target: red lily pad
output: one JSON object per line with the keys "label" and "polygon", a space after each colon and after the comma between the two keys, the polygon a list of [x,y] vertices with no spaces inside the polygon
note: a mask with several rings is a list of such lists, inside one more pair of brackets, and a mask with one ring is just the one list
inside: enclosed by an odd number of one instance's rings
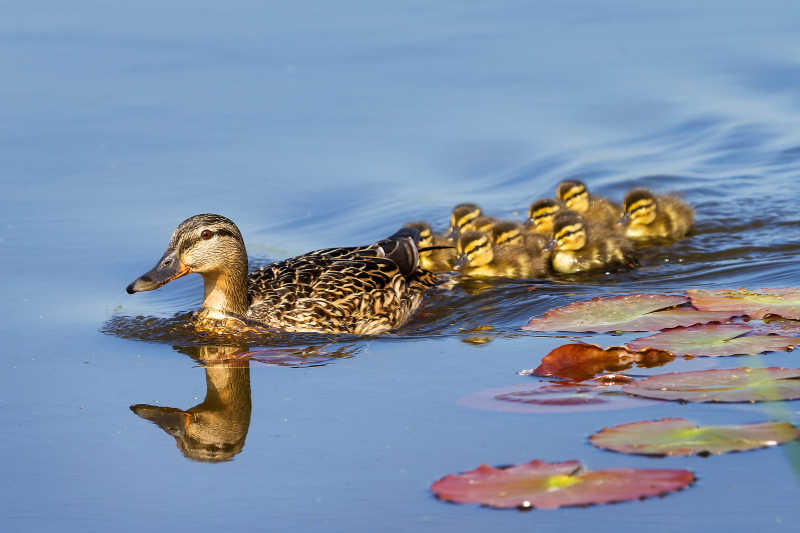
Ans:
{"label": "red lily pad", "polygon": [[782,350],[787,351],[792,349],[794,345],[800,344],[800,337],[792,337],[769,335],[742,336],[752,332],[753,328],[746,325],[717,325],[710,324],[686,328],[677,328],[650,336],[636,339],[626,344],[627,349],[636,350],[652,349],[669,351],[677,355],[709,356],[713,357],[722,356],[756,354],[765,352]]}
{"label": "red lily pad", "polygon": [[573,383],[569,382],[541,382],[530,385],[516,385],[484,391],[461,398],[458,403],[466,407],[492,411],[524,413],[557,413],[578,412],[645,407],[654,403],[643,399],[631,397],[621,392],[620,385],[626,381],[624,376],[614,375],[617,379],[607,380],[600,380],[606,376],[598,377],[596,382]]}
{"label": "red lily pad", "polygon": [[779,289],[760,289],[753,291],[744,289],[732,290],[688,290],[687,294],[691,300],[693,306],[700,310],[737,312],[748,315],[752,318],[762,318],[768,315],[772,314],[791,319],[800,319],[800,289],[794,288],[783,288]]}
{"label": "red lily pad", "polygon": [[744,451],[773,446],[797,439],[800,434],[795,426],[787,422],[768,422],[745,425],[715,426],[699,426],[693,422],[682,418],[666,418],[661,420],[635,422],[604,429],[590,437],[590,442],[597,447],[622,453],[659,456],[677,456],[719,454],[734,451]]}
{"label": "red lily pad", "polygon": [[796,336],[800,336],[800,320],[795,320],[779,318],[769,318],[760,324],[749,323],[753,328],[753,333],[760,335],[775,335]]}
{"label": "red lily pad", "polygon": [[688,302],[686,297],[658,294],[637,294],[603,298],[599,297],[550,310],[540,317],[532,319],[522,328],[531,331],[594,332],[601,333],[620,331],[650,331],[709,322],[722,322],[741,313],[731,312],[703,312],[687,308],[658,311]]}
{"label": "red lily pad", "polygon": [[674,400],[692,402],[756,402],[800,399],[800,368],[788,369],[775,367],[759,368],[740,367],[733,369],[714,369],[698,371],[671,373],[654,376],[625,385],[621,388],[626,393],[641,397],[664,400]]}
{"label": "red lily pad", "polygon": [[535,376],[568,378],[581,381],[606,371],[617,372],[631,368],[635,363],[642,367],[653,367],[663,365],[675,359],[671,353],[656,349],[647,349],[636,351],[623,347],[614,346],[604,349],[596,345],[581,343],[574,343],[563,345],[554,349],[543,358],[541,363],[533,372]]}
{"label": "red lily pad", "polygon": [[554,509],[567,506],[583,506],[593,504],[613,503],[664,495],[684,488],[692,484],[695,479],[692,472],[682,469],[616,469],[585,471],[577,460],[555,463],[534,460],[529,462],[505,468],[495,468],[484,464],[471,471],[460,474],[449,474],[431,485],[431,489],[438,498],[456,503],[475,503],[497,508],[542,509]]}

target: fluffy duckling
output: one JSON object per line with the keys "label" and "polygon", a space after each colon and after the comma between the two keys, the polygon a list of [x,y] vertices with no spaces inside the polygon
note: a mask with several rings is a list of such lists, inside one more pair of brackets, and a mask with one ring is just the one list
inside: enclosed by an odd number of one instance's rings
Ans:
{"label": "fluffy duckling", "polygon": [[660,239],[676,240],[685,237],[694,222],[694,209],[675,195],[655,195],[650,191],[644,188],[635,188],[627,193],[623,201],[624,210],[622,222],[626,236],[632,240],[641,241]]}
{"label": "fluffy duckling", "polygon": [[577,212],[570,210],[563,210],[555,215],[553,233],[553,239],[547,247],[553,250],[551,261],[552,267],[556,272],[568,274],[592,270],[624,267],[629,268],[635,266],[636,262],[631,246],[625,237],[620,234],[598,226],[588,227],[583,217]]}
{"label": "fluffy duckling", "polygon": [[621,208],[606,198],[589,194],[588,190],[582,182],[575,180],[561,181],[557,188],[557,198],[568,208],[581,214],[586,222],[593,225],[599,224],[613,229],[618,222],[621,212]]}
{"label": "fluffy duckling", "polygon": [[[403,228],[410,228],[419,232],[420,238],[418,246],[420,250],[419,255],[419,265],[425,270],[433,272],[447,272],[453,270],[453,266],[457,258],[456,245],[455,239],[449,237],[441,234],[435,234],[428,223],[421,221],[416,221],[405,224]],[[450,247],[431,250],[423,250],[427,247]]]}
{"label": "fluffy duckling", "polygon": [[454,207],[451,213],[449,232],[452,235],[457,235],[459,232],[464,231],[465,226],[479,217],[483,214],[481,209],[478,205],[471,203],[463,203]]}
{"label": "fluffy duckling", "polygon": [[542,256],[532,257],[523,246],[516,246],[509,244],[498,246],[494,244],[490,235],[484,232],[470,231],[460,235],[458,243],[459,258],[454,267],[465,275],[480,277],[532,278],[544,274],[547,270],[545,261]]}
{"label": "fluffy duckling", "polygon": [[478,231],[489,232],[495,224],[499,222],[498,220],[493,217],[486,215],[482,215],[466,223],[460,230],[461,232],[474,231]]}
{"label": "fluffy duckling", "polygon": [[512,221],[498,221],[491,229],[488,233],[491,237],[496,247],[523,247],[533,259],[545,255],[544,249],[548,243],[548,239],[541,235],[534,233],[525,233],[521,225]]}
{"label": "fluffy duckling", "polygon": [[200,273],[204,281],[204,297],[202,307],[197,316],[199,326],[208,321],[233,321],[236,325],[252,320],[266,326],[291,332],[374,334],[385,332],[403,325],[420,305],[425,291],[437,283],[436,275],[419,268],[417,243],[418,235],[413,229],[403,229],[388,238],[367,246],[317,250],[265,266],[249,273],[247,253],[240,231],[230,219],[216,214],[200,214],[183,221],[175,230],[165,252],[154,268],[138,278],[127,287],[127,293],[153,290],[189,273]]}
{"label": "fluffy duckling", "polygon": [[528,232],[542,235],[548,239],[552,237],[553,221],[556,213],[565,208],[563,203],[555,199],[547,198],[535,201],[530,205],[528,217],[525,223],[525,227]]}

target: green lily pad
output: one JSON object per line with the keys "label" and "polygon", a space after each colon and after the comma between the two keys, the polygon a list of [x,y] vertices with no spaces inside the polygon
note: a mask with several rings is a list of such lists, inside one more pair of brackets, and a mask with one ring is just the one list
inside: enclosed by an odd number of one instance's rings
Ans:
{"label": "green lily pad", "polygon": [[689,308],[658,311],[688,302],[686,297],[658,294],[636,294],[610,297],[599,297],[550,310],[540,317],[532,319],[522,328],[531,331],[596,332],[601,333],[619,331],[649,331],[712,322],[723,322],[740,313],[732,312],[704,312]]}
{"label": "green lily pad", "polygon": [[693,422],[682,418],[666,418],[661,420],[635,422],[604,429],[590,437],[590,442],[597,447],[622,453],[659,456],[676,456],[718,454],[734,451],[743,451],[779,445],[797,439],[800,434],[795,426],[787,422],[768,422],[745,425],[717,426],[699,426]]}
{"label": "green lily pad", "polygon": [[691,471],[680,469],[617,469],[584,471],[579,461],[569,461],[558,463],[549,463],[537,460],[505,468],[495,468],[484,464],[469,472],[447,475],[431,485],[431,489],[438,498],[452,502],[480,504],[496,508],[543,509],[554,509],[566,506],[584,506],[592,504],[612,503],[665,495],[691,485],[695,479]]}
{"label": "green lily pad", "polygon": [[746,314],[753,318],[762,318],[768,315],[772,314],[791,319],[800,319],[800,289],[794,288],[783,288],[779,289],[760,289],[753,291],[744,289],[732,290],[688,290],[687,293],[694,307],[701,310],[737,312],[741,314]]}
{"label": "green lily pad", "polygon": [[789,369],[776,367],[756,368],[741,367],[733,369],[718,369],[662,374],[624,385],[621,390],[632,395],[655,399],[694,402],[756,402],[800,399],[800,368]]}
{"label": "green lily pad", "polygon": [[709,324],[685,328],[677,328],[650,336],[636,339],[626,344],[627,348],[634,351],[649,349],[664,350],[677,355],[710,356],[714,357],[721,356],[755,354],[772,351],[785,350],[791,350],[795,345],[800,344],[800,337],[792,337],[769,335],[743,336],[753,332],[753,328],[746,325],[719,325]]}

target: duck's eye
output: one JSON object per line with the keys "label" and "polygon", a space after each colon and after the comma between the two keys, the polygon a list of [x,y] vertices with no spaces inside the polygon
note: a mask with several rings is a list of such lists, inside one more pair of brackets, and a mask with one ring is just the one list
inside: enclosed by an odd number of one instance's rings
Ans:
{"label": "duck's eye", "polygon": [[206,240],[210,239],[213,235],[213,232],[209,230],[206,229],[201,232],[201,238],[205,240]]}

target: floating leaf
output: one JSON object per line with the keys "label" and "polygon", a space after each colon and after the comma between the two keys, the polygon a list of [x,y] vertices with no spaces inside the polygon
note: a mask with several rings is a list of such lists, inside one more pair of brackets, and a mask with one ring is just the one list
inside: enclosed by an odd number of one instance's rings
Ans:
{"label": "floating leaf", "polygon": [[687,294],[691,300],[693,306],[701,310],[738,312],[740,314],[746,314],[753,318],[762,318],[769,314],[773,314],[792,319],[800,319],[800,289],[792,288],[783,288],[781,289],[760,289],[753,291],[743,289],[733,290],[688,290]]}
{"label": "floating leaf", "polygon": [[745,425],[717,426],[699,426],[693,422],[682,418],[666,418],[661,420],[635,422],[604,429],[590,437],[590,442],[597,447],[622,453],[643,455],[674,456],[720,454],[732,451],[744,451],[777,445],[797,439],[799,434],[797,428],[788,422],[768,422]]}
{"label": "floating leaf", "polygon": [[438,498],[457,503],[475,503],[498,508],[543,509],[554,509],[566,506],[583,506],[592,504],[613,503],[662,495],[682,489],[693,483],[695,478],[691,471],[680,469],[617,469],[584,471],[579,461],[569,461],[558,463],[549,463],[534,459],[530,462],[501,469],[492,467],[484,464],[469,472],[448,475],[433,483],[431,489]]}
{"label": "floating leaf", "polygon": [[537,376],[567,378],[577,380],[584,380],[605,371],[615,372],[631,368],[635,362],[641,367],[651,367],[663,365],[673,360],[674,356],[668,352],[655,349],[647,349],[639,351],[634,351],[624,347],[611,347],[604,349],[596,345],[581,343],[574,343],[560,346],[549,353],[543,358],[541,364],[532,373]]}
{"label": "floating leaf", "polygon": [[741,367],[733,369],[718,369],[662,374],[631,383],[622,387],[624,392],[637,396],[665,400],[676,400],[694,402],[748,402],[789,400],[800,399],[800,368],[790,369],[773,367],[758,369]]}
{"label": "floating leaf", "polygon": [[626,344],[627,348],[634,350],[643,350],[648,348],[668,351],[678,355],[713,356],[721,356],[755,354],[771,351],[784,350],[789,350],[795,345],[800,343],[800,337],[789,337],[769,335],[749,336],[742,336],[754,330],[746,325],[702,325],[688,328],[677,328],[650,336],[637,339]]}
{"label": "floating leaf", "polygon": [[769,318],[764,320],[764,323],[759,324],[749,323],[753,329],[753,334],[764,335],[775,335],[796,336],[800,336],[800,320],[795,320],[779,318]]}
{"label": "floating leaf", "polygon": [[619,331],[651,331],[680,326],[688,326],[700,323],[725,321],[738,313],[732,312],[702,312],[688,308],[654,312],[687,302],[686,297],[658,294],[636,294],[593,299],[574,303],[548,311],[541,318],[532,318],[522,329],[533,331],[595,332],[601,333]]}
{"label": "floating leaf", "polygon": [[619,385],[623,380],[619,379],[611,382],[581,383],[555,382],[541,382],[530,385],[517,385],[484,391],[462,398],[457,402],[465,407],[494,411],[525,413],[561,413],[645,407],[653,403],[640,398],[633,398],[621,392]]}

